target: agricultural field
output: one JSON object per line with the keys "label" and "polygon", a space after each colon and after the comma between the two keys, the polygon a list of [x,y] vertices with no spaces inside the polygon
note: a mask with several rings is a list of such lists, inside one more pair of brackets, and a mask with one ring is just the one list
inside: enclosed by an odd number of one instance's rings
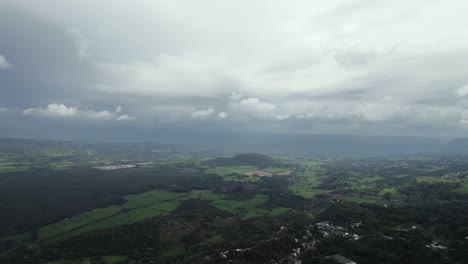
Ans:
{"label": "agricultural field", "polygon": [[[292,209],[279,207],[270,209],[258,208],[269,200],[267,195],[257,195],[252,199],[236,201],[224,199],[223,195],[216,194],[210,191],[193,191],[189,193],[179,193],[160,190],[154,190],[145,193],[123,196],[126,201],[122,206],[113,206],[97,209],[67,218],[59,222],[44,226],[37,229],[37,241],[54,241],[71,237],[82,233],[125,224],[133,223],[163,214],[169,213],[176,209],[184,200],[193,199],[202,199],[210,201],[214,206],[232,213],[243,219],[268,215],[278,215],[286,213]],[[10,237],[9,239],[21,241],[27,241],[31,236],[30,232]]]}
{"label": "agricultural field", "polygon": [[[28,171],[16,171],[0,175],[0,193],[3,203],[0,263],[22,263],[15,260],[27,258],[33,263],[69,264],[96,263],[148,263],[156,259],[166,263],[198,263],[208,260],[218,264],[230,259],[244,263],[253,262],[252,257],[264,256],[279,262],[299,246],[307,245],[309,232],[315,240],[317,250],[307,251],[309,263],[319,263],[333,252],[344,252],[360,263],[375,263],[354,253],[364,248],[372,250],[372,256],[382,254],[389,258],[400,252],[413,255],[408,263],[421,255],[453,260],[463,255],[468,228],[466,224],[468,163],[459,157],[435,157],[431,159],[339,157],[310,158],[304,157],[276,160],[263,154],[247,154],[210,158],[201,154],[178,153],[164,157],[153,160],[125,160],[127,148],[108,147],[82,154],[85,158],[70,159],[66,150],[46,152],[38,151],[40,157]],[[28,162],[16,160],[19,156],[3,154],[1,165],[6,168],[17,168]],[[135,167],[115,170],[98,170],[91,167],[118,165],[134,163]],[[328,237],[317,227],[319,223],[341,228],[328,230]],[[428,247],[434,240],[450,250],[433,250]],[[144,156],[147,150],[132,146],[137,156]],[[358,235],[358,239],[349,239],[339,230],[348,229],[346,233]],[[401,246],[401,241],[411,244],[416,253]],[[294,243],[294,238],[301,239],[300,244]]]}
{"label": "agricultural field", "polygon": [[313,199],[316,194],[326,193],[328,191],[316,187],[320,184],[320,179],[318,178],[315,169],[309,169],[302,171],[296,173],[296,177],[293,178],[288,188],[291,192],[302,197],[309,199]]}
{"label": "agricultural field", "polygon": [[28,165],[19,163],[5,162],[0,162],[0,173],[6,173],[11,172],[24,171],[29,170],[30,167]]}
{"label": "agricultural field", "polygon": [[397,190],[394,188],[386,188],[382,189],[379,193],[379,195],[385,195],[387,193],[393,194],[397,194]]}
{"label": "agricultural field", "polygon": [[463,186],[456,189],[454,191],[459,193],[468,194],[468,183],[464,183],[466,184],[463,184]]}
{"label": "agricultural field", "polygon": [[289,190],[295,194],[303,197],[309,199],[311,199],[315,197],[315,195],[325,193],[328,191],[326,190],[325,190],[314,188],[308,185],[291,185],[293,186],[289,186]]}

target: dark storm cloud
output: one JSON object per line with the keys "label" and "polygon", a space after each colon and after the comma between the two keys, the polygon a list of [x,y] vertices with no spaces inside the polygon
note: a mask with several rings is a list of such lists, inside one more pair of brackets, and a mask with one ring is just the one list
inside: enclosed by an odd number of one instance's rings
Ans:
{"label": "dark storm cloud", "polygon": [[1,90],[0,105],[4,107],[18,108],[41,105],[59,100],[64,103],[75,103],[86,96],[86,87],[92,84],[95,75],[92,66],[88,61],[80,60],[77,51],[76,43],[64,26],[55,24],[34,15],[10,6],[0,6],[0,52],[12,66],[5,70],[0,70],[0,84]]}

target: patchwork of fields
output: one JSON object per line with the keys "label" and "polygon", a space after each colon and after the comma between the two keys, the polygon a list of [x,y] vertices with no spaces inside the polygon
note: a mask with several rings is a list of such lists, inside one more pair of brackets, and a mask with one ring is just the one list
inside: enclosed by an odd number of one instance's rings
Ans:
{"label": "patchwork of fields", "polygon": [[[159,190],[155,190],[143,193],[125,196],[126,202],[122,205],[116,205],[97,209],[70,217],[55,223],[41,227],[37,231],[37,242],[46,242],[59,240],[74,236],[86,232],[136,222],[163,214],[172,212],[180,205],[182,201],[190,199],[204,199],[212,202],[212,205],[232,213],[238,216],[242,219],[268,215],[279,215],[287,212],[291,209],[280,207],[272,208],[271,210],[258,207],[268,201],[268,196],[258,194],[252,199],[239,201],[231,200],[226,200],[223,195],[217,194],[210,191],[204,191],[200,190],[187,193],[182,193]],[[31,232],[9,237],[9,239],[16,241],[28,241],[33,237]]]}

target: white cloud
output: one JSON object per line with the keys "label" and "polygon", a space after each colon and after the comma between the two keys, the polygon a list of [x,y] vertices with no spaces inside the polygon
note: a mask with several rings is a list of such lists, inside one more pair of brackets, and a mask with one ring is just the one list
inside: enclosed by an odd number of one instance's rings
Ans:
{"label": "white cloud", "polygon": [[258,111],[262,112],[264,111],[268,111],[275,110],[277,107],[273,104],[267,102],[263,102],[261,101],[257,98],[248,98],[241,101],[239,102],[240,106],[245,108],[245,109]]}
{"label": "white cloud", "polygon": [[227,117],[229,115],[225,112],[221,112],[217,114],[218,117],[223,119]]}
{"label": "white cloud", "polygon": [[130,116],[126,114],[119,116],[114,120],[121,121],[130,121],[135,120],[135,118]]}
{"label": "white cloud", "polygon": [[120,105],[116,108],[115,113],[119,113],[122,112],[122,108]]}
{"label": "white cloud", "polygon": [[461,109],[460,112],[459,126],[464,129],[468,129],[468,109]]}
{"label": "white cloud", "polygon": [[68,107],[62,104],[50,104],[45,108],[29,108],[24,110],[23,113],[25,115],[49,116],[52,117],[65,117],[76,116],[78,113],[78,109],[75,107]]}
{"label": "white cloud", "polygon": [[3,112],[8,112],[11,110],[5,107],[0,107],[0,113]]}
{"label": "white cloud", "polygon": [[243,98],[243,94],[235,92],[232,92],[230,98],[229,96],[230,100],[238,101],[236,100],[238,100],[242,98]]}
{"label": "white cloud", "polygon": [[459,97],[466,97],[464,96],[468,95],[468,83],[467,83],[456,91],[456,95]]}
{"label": "white cloud", "polygon": [[0,54],[0,70],[10,68],[12,66],[2,54]]}
{"label": "white cloud", "polygon": [[193,117],[191,118],[202,119],[208,117],[214,114],[215,110],[213,108],[209,108],[207,109],[199,110],[192,112],[191,116]]}
{"label": "white cloud", "polygon": [[281,115],[276,116],[276,119],[281,120],[285,120],[290,118],[290,116],[285,114],[281,114]]}
{"label": "white cloud", "polygon": [[117,116],[118,113],[122,111],[121,106],[119,112],[119,106],[114,113],[107,110],[99,111],[85,110],[81,110],[77,107],[69,107],[63,104],[57,104],[50,104],[45,108],[28,108],[23,111],[23,115],[36,116],[42,117],[61,118],[78,118],[94,120],[130,120],[135,119],[127,114],[123,115]]}

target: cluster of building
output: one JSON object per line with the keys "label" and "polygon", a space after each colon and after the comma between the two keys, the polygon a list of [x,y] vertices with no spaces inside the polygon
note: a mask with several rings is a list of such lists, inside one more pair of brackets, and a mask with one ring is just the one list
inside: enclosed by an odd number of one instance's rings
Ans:
{"label": "cluster of building", "polygon": [[[320,242],[321,237],[326,238],[331,238],[340,236],[348,238],[351,240],[356,240],[360,239],[360,236],[343,227],[325,221],[323,222],[319,222],[309,226],[309,228],[301,232],[301,236],[295,237],[293,241],[293,246],[290,253],[282,259],[276,262],[271,262],[275,264],[303,264],[300,258],[303,253],[309,250],[314,250],[317,243]],[[219,256],[223,259],[227,260],[244,255],[244,254],[249,252],[254,248],[249,247],[247,248],[240,248],[228,250],[219,253]],[[333,255],[328,257],[336,261],[334,262],[345,264],[355,264],[357,263],[341,255]],[[264,244],[276,240],[283,234],[287,234],[288,230],[286,227],[282,226],[274,237],[263,241],[259,244]],[[357,222],[350,225],[350,229],[353,229],[362,225],[362,222]]]}
{"label": "cluster of building", "polygon": [[[351,232],[344,228],[343,227],[331,224],[330,222],[325,221],[323,222],[316,223],[316,227],[318,228],[320,234],[327,238],[329,237],[333,237],[340,236],[349,238],[355,240],[359,240],[360,236],[356,234]],[[358,227],[363,223],[357,222],[357,223],[350,224],[352,228]]]}
{"label": "cluster of building", "polygon": [[125,164],[123,165],[110,165],[94,167],[95,168],[101,170],[111,170],[124,169],[133,168],[137,166],[138,165],[130,164]]}

